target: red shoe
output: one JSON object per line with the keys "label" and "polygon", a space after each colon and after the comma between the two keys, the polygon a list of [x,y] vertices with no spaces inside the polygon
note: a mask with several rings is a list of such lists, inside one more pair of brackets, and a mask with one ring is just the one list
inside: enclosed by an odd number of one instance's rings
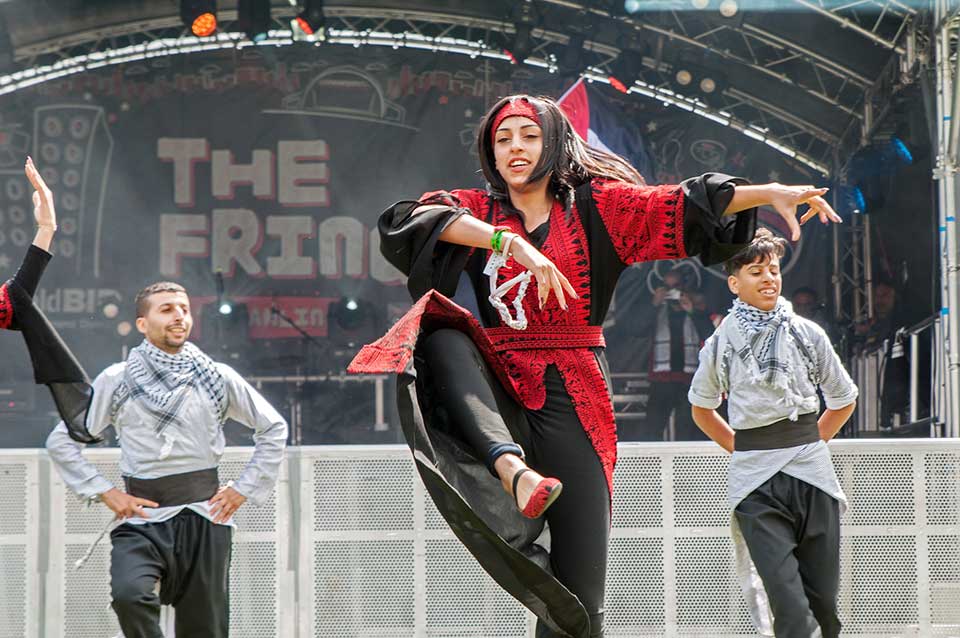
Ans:
{"label": "red shoe", "polygon": [[[526,505],[521,511],[522,515],[528,518],[535,519],[541,517],[547,509],[559,496],[562,490],[562,483],[558,480],[554,478],[544,478],[539,483],[530,497]],[[517,488],[520,477],[525,473],[532,470],[529,468],[523,468],[516,473],[513,480],[513,491],[516,504],[519,510],[519,503],[517,500]]]}

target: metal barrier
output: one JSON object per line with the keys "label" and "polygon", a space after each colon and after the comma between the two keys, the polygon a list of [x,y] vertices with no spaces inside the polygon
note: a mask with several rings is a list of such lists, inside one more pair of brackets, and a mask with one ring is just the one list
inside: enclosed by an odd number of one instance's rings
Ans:
{"label": "metal barrier", "polygon": [[[945,360],[940,351],[941,318],[935,315],[913,326],[902,328],[890,339],[862,349],[850,359],[850,372],[860,391],[857,410],[852,420],[856,436],[871,436],[878,432],[896,436],[958,436],[958,428],[946,419],[946,397],[944,385],[946,377]],[[906,360],[904,396],[898,402],[890,392],[883,392],[887,384],[895,382],[890,376],[898,372],[887,367]],[[891,416],[891,422],[884,422],[884,416]]]}
{"label": "metal barrier", "polygon": [[[243,507],[238,514],[231,577],[231,637],[261,637],[431,637],[524,638],[532,635],[532,617],[483,573],[451,533],[422,488],[405,447],[348,447],[291,448],[276,493],[263,508]],[[733,570],[725,495],[727,455],[708,443],[622,444],[615,479],[615,500],[607,595],[608,636],[708,636],[712,638],[754,636]],[[845,636],[946,638],[960,633],[960,440],[844,440],[831,443],[838,474],[852,504],[843,524],[841,607]],[[111,516],[103,506],[85,507],[67,491],[42,450],[6,450],[0,456],[0,638],[110,638],[118,631],[109,603],[109,543],[101,544],[81,571],[72,567]],[[231,447],[220,472],[227,480],[238,474],[252,450]],[[95,449],[86,454],[115,482],[117,449]]]}

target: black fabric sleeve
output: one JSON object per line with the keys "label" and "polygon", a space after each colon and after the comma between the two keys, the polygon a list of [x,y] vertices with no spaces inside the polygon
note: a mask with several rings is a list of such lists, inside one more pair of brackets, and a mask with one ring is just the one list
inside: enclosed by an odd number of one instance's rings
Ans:
{"label": "black fabric sleeve", "polygon": [[19,269],[14,277],[15,282],[32,297],[33,297],[39,284],[40,279],[47,265],[52,257],[50,253],[36,246],[31,244]]}
{"label": "black fabric sleeve", "polygon": [[753,239],[757,225],[757,208],[749,209],[733,215],[722,215],[734,196],[735,186],[748,184],[748,180],[719,173],[707,173],[699,177],[688,179],[681,183],[685,198],[683,230],[685,252],[690,256],[698,256],[703,264],[707,266],[725,261],[735,255]]}
{"label": "black fabric sleeve", "polygon": [[434,203],[405,200],[393,205],[381,214],[378,225],[381,241],[381,252],[386,260],[408,276],[407,287],[413,298],[417,299],[432,288],[451,298],[455,294],[459,278],[470,254],[471,248],[440,241],[439,236],[450,224],[470,211],[456,205],[455,201],[443,204],[438,208],[416,214],[412,213],[417,207]]}

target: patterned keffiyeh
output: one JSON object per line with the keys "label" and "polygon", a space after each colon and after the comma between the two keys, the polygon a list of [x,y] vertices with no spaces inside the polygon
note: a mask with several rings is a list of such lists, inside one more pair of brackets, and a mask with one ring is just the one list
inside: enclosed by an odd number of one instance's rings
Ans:
{"label": "patterned keffiyeh", "polygon": [[112,411],[114,416],[127,400],[135,400],[155,421],[154,429],[159,435],[171,424],[185,426],[180,414],[184,404],[192,389],[197,388],[209,397],[221,422],[226,420],[227,401],[224,379],[212,360],[198,348],[188,341],[178,354],[169,354],[144,340],[141,344],[131,350],[128,356],[123,380],[114,396]]}
{"label": "patterned keffiyeh", "polygon": [[795,407],[790,419],[795,421],[797,414],[796,407],[802,403],[803,397],[798,394],[793,377],[797,374],[813,375],[817,367],[812,357],[813,344],[804,343],[798,332],[790,326],[794,316],[792,306],[789,301],[779,298],[774,309],[770,311],[763,311],[740,300],[735,300],[729,317],[723,323],[718,331],[720,338],[731,345],[735,353],[746,365],[751,372],[753,382],[778,389],[784,393],[784,402]]}

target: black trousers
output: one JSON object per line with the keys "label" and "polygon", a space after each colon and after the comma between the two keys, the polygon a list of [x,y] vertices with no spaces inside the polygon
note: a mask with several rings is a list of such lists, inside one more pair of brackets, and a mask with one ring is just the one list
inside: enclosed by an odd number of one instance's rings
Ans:
{"label": "black trousers", "polygon": [[232,543],[232,528],[214,524],[193,511],[185,510],[165,522],[138,525],[122,524],[112,532],[111,575],[112,603],[125,638],[163,638],[159,623],[161,603],[175,607],[175,631],[177,638],[226,638],[229,632],[229,572]]}
{"label": "black trousers", "polygon": [[[581,424],[558,371],[551,365],[546,372],[546,403],[541,410],[527,410],[511,398],[490,369],[472,341],[460,331],[444,329],[432,333],[422,345],[423,355],[431,370],[430,398],[448,413],[447,421],[459,424],[459,434],[472,446],[478,457],[485,460],[490,468],[498,453],[515,450],[514,443],[522,447],[526,462],[541,474],[559,479],[563,484],[563,493],[546,513],[551,539],[551,567],[556,578],[580,599],[591,619],[591,638],[603,637],[604,592],[610,527],[610,498],[605,475],[597,455]],[[545,638],[555,635],[539,622],[536,636]]]}
{"label": "black trousers", "polygon": [[780,472],[747,496],[735,509],[735,515],[769,599],[774,617],[774,631],[777,638],[809,638],[816,636],[835,638],[840,634],[841,625],[837,609],[840,569],[840,528],[839,503],[823,491],[801,480]]}

